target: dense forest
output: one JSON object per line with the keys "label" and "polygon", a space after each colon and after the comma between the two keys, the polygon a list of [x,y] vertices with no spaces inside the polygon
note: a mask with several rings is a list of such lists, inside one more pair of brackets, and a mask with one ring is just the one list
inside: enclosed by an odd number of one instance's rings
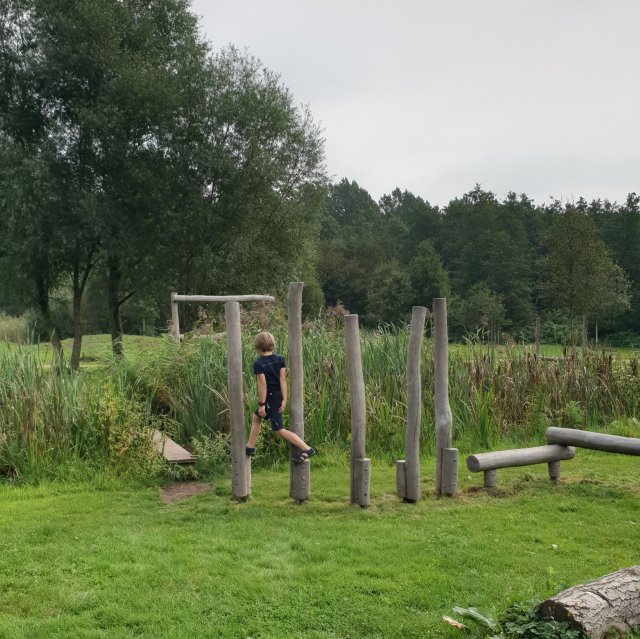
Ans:
{"label": "dense forest", "polygon": [[[111,332],[117,354],[122,333],[156,334],[167,330],[170,292],[210,294],[261,292],[283,297],[290,279],[305,280],[305,313],[312,318],[335,306],[359,313],[368,326],[405,322],[413,304],[430,305],[434,296],[449,297],[452,337],[485,340],[530,340],[536,316],[541,318],[544,341],[573,341],[584,318],[613,344],[632,343],[640,333],[640,198],[631,193],[624,203],[574,201],[537,205],[525,195],[510,194],[503,200],[478,186],[441,207],[400,188],[376,201],[356,181],[328,181],[322,131],[307,108],[298,106],[279,76],[248,54],[231,47],[215,50],[200,38],[197,21],[185,0],[141,2],[14,0],[0,22],[0,313],[25,317],[41,339],[75,338],[74,358],[77,362],[83,333]],[[198,318],[198,308],[185,308],[185,327]]]}

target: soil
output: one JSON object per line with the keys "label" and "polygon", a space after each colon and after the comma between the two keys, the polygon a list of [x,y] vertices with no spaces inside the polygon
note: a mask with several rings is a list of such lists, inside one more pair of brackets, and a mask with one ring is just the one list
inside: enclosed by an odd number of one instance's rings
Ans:
{"label": "soil", "polygon": [[170,504],[179,500],[184,500],[194,496],[203,494],[211,490],[211,484],[202,482],[179,482],[169,484],[160,489],[160,496],[163,504]]}

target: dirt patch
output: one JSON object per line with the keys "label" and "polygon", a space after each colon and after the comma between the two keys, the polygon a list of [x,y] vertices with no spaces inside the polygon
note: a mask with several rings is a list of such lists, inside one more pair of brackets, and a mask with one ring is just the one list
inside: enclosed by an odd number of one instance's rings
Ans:
{"label": "dirt patch", "polygon": [[169,504],[179,500],[183,500],[198,495],[203,494],[211,490],[211,486],[209,483],[201,482],[180,482],[166,485],[166,486],[160,489],[160,496],[163,504]]}

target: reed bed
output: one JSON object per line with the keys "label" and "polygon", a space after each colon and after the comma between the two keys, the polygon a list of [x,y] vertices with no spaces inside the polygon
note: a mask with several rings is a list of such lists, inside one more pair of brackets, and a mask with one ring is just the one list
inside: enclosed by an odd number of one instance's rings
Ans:
{"label": "reed bed", "polygon": [[[199,451],[226,450],[225,437],[229,430],[226,385],[226,340],[223,334],[206,337],[189,337],[181,344],[167,337],[158,339],[153,347],[122,364],[111,362],[100,368],[75,373],[43,363],[35,349],[13,347],[0,357],[0,475],[26,479],[84,473],[106,468],[119,473],[153,474],[160,471],[149,442],[152,428],[160,428]],[[542,444],[544,431],[549,424],[603,430],[640,437],[640,364],[634,355],[624,357],[609,351],[591,351],[566,358],[539,358],[529,348],[497,348],[478,346],[457,346],[450,351],[449,366],[450,399],[454,423],[453,441],[464,453],[510,445]],[[406,353],[409,334],[405,328],[361,333],[367,409],[367,453],[390,461],[403,456],[406,412]],[[316,323],[306,328],[303,339],[305,395],[305,438],[318,447],[348,451],[350,426],[349,395],[341,327]],[[434,427],[432,344],[427,334],[422,353],[423,386],[422,451],[433,453]],[[255,355],[251,337],[258,327],[248,326],[244,330],[245,412],[247,423],[256,403],[255,379],[251,373]],[[277,438],[262,437],[257,463],[271,463],[284,458]],[[274,328],[278,351],[286,355],[286,329]]]}

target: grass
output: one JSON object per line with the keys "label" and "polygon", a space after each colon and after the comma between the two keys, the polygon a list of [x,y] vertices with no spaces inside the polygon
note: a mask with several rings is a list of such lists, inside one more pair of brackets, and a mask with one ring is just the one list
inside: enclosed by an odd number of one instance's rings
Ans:
{"label": "grass", "polygon": [[230,503],[228,476],[213,480],[213,492],[168,506],[160,506],[157,488],[106,482],[103,488],[49,484],[38,487],[0,486],[0,635],[3,639],[74,638],[310,638],[442,638],[462,636],[440,620],[454,605],[485,607],[500,612],[512,601],[541,597],[637,562],[640,537],[640,491],[637,459],[580,450],[576,459],[563,464],[563,481],[555,487],[545,480],[546,466],[498,471],[500,493],[492,498],[479,489],[483,476],[461,474],[461,495],[453,500],[436,500],[429,494],[432,460],[424,462],[426,499],[415,505],[401,504],[394,496],[394,467],[374,459],[371,508],[365,511],[348,506],[348,465],[318,458],[312,473],[312,500],[303,507],[293,506],[288,497],[288,471],[284,468],[254,472],[252,500],[244,504]]}

